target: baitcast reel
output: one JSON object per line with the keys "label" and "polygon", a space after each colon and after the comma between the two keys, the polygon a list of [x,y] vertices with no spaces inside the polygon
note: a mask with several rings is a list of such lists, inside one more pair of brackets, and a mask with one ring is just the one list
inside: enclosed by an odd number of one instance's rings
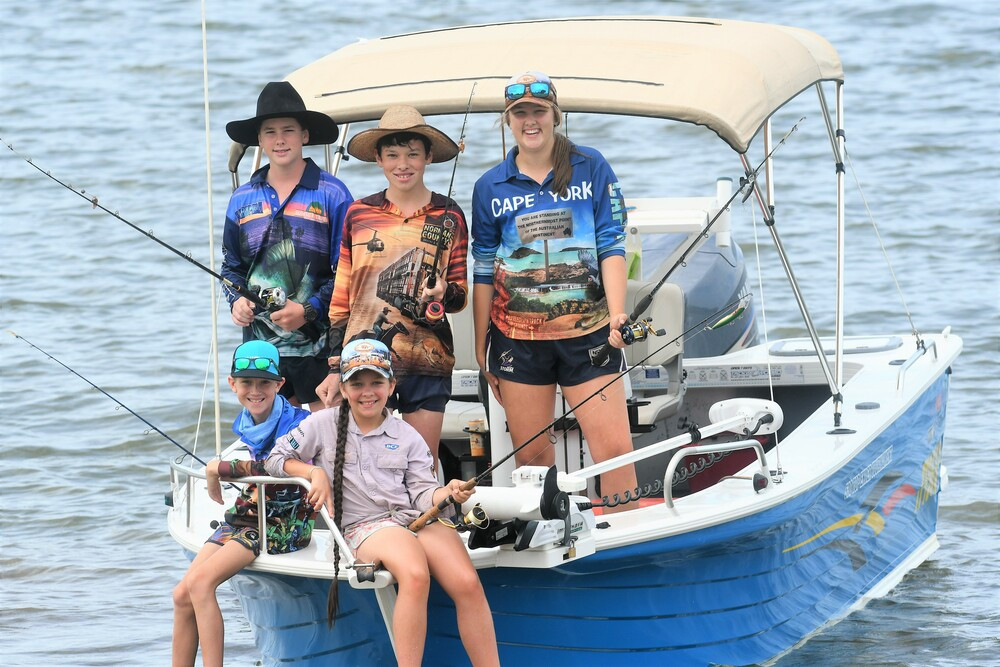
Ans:
{"label": "baitcast reel", "polygon": [[284,290],[279,286],[265,288],[255,285],[250,285],[249,288],[258,298],[260,302],[260,307],[268,312],[274,312],[280,310],[285,306],[287,299]]}

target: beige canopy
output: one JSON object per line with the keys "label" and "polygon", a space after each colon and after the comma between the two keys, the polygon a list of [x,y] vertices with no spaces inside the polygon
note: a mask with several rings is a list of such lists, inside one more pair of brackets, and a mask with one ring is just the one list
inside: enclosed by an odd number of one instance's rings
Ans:
{"label": "beige canopy", "polygon": [[837,51],[822,37],[802,29],[758,23],[684,17],[589,17],[515,22],[448,28],[358,42],[340,49],[287,76],[311,109],[326,113],[340,123],[375,120],[392,104],[411,104],[427,115],[465,112],[473,82],[478,82],[472,106],[473,112],[503,111],[503,87],[510,75],[535,69],[550,74],[557,87],[560,106],[564,111],[594,112],[665,118],[707,126],[738,152],[745,152],[754,135],[773,112],[810,85],[820,81],[844,79]]}

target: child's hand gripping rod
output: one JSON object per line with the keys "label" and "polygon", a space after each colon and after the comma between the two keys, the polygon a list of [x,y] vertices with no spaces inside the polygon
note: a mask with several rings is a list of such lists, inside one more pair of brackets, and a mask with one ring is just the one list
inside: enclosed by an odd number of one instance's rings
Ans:
{"label": "child's hand gripping rod", "polygon": [[[415,520],[408,526],[409,530],[416,532],[423,528],[428,523],[434,519],[450,505],[454,502],[452,497],[449,493],[449,495]],[[461,484],[461,491],[467,491],[471,490],[478,484],[478,478],[475,477]]]}

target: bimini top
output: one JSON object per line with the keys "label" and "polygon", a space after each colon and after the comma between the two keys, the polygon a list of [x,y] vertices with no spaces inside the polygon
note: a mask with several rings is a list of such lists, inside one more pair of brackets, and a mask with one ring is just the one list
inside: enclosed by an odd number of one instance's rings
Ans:
{"label": "bimini top", "polygon": [[664,118],[703,125],[714,131],[736,151],[745,152],[754,135],[773,112],[810,85],[820,81],[843,81],[843,70],[837,53],[825,39],[809,31],[777,25],[685,17],[593,17],[523,21],[440,29],[357,42],[332,53],[288,76],[310,109],[325,112],[340,123],[375,120],[392,104],[411,104],[427,115],[465,112],[473,82],[478,82],[472,106],[474,112],[503,111],[503,86],[510,76],[529,69],[548,73],[557,85],[560,107],[565,111],[608,113]]}

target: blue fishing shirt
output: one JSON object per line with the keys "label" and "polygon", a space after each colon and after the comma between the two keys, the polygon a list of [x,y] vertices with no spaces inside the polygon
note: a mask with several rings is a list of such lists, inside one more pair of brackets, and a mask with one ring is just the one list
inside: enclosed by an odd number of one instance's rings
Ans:
{"label": "blue fishing shirt", "polygon": [[[222,275],[241,287],[253,284],[264,288],[282,287],[288,299],[301,303],[310,302],[320,315],[315,323],[320,333],[318,340],[307,336],[302,330],[286,331],[272,322],[267,312],[258,313],[250,325],[252,338],[275,344],[282,356],[315,356],[323,354],[326,348],[328,328],[327,317],[339,252],[344,216],[353,199],[345,184],[306,158],[306,167],[299,182],[283,205],[279,202],[277,192],[267,181],[269,165],[263,167],[233,193],[227,211],[223,241]],[[227,287],[226,295],[231,307],[240,295]]]}
{"label": "blue fishing shirt", "polygon": [[572,176],[565,196],[552,192],[552,171],[541,185],[520,172],[515,162],[517,147],[511,150],[504,161],[485,173],[475,184],[472,205],[472,245],[474,283],[494,284],[495,293],[491,307],[491,322],[506,336],[513,339],[553,340],[584,336],[607,324],[609,316],[607,302],[601,280],[599,263],[608,256],[624,256],[626,212],[617,177],[603,156],[593,148],[575,145],[570,157]]}

